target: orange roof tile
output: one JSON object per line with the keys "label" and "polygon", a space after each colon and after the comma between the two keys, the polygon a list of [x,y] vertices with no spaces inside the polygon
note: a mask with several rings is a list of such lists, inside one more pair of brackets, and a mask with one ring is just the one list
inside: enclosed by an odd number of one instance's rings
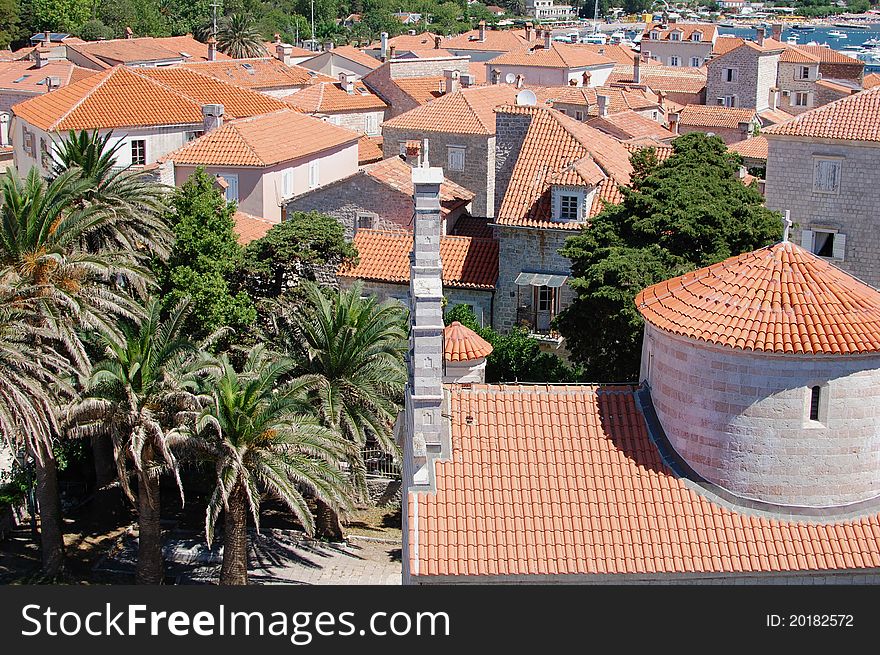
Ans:
{"label": "orange roof tile", "polygon": [[737,128],[740,123],[752,122],[757,117],[754,109],[733,108],[716,105],[697,105],[689,104],[679,111],[679,121],[681,125],[715,128]]}
{"label": "orange roof tile", "polygon": [[378,59],[350,45],[336,47],[328,52],[333,55],[343,57],[363,66],[370,69],[374,69],[379,67],[381,63]]}
{"label": "orange roof tile", "polygon": [[166,158],[178,165],[210,165],[263,167],[300,158],[357,141],[361,137],[358,133],[297,112],[290,108],[273,113],[227,122],[170,154]]}
{"label": "orange roof tile", "polygon": [[593,44],[580,44],[579,47],[590,50],[596,54],[609,58],[617,64],[632,65],[634,56],[637,53],[629,47],[617,44],[609,44],[605,45]]}
{"label": "orange roof tile", "polygon": [[865,63],[842,52],[833,49],[828,46],[818,45],[813,46],[809,45],[798,45],[793,47],[814,56],[821,63],[847,64],[858,67],[864,67]]}
{"label": "orange roof tile", "polygon": [[[512,103],[519,91],[515,86],[499,84],[465,89],[451,94],[446,94],[434,101],[413,109],[385,122],[383,128],[392,128],[464,134],[495,135],[495,122],[494,109],[499,106]],[[400,83],[407,80],[396,80]]]}
{"label": "orange roof tile", "polygon": [[[395,156],[365,167],[364,171],[367,175],[392,188],[403,193],[408,196],[412,196],[414,189],[412,185],[412,168],[399,157]],[[457,206],[473,199],[475,194],[471,191],[446,178],[440,188],[440,196],[441,204],[445,205],[452,204]]]}
{"label": "orange roof tile", "polygon": [[720,34],[713,45],[712,55],[716,57],[725,54],[738,48],[746,42],[743,38],[721,35]]}
{"label": "orange roof tile", "polygon": [[440,97],[444,94],[445,78],[441,76],[427,76],[425,77],[397,78],[390,81],[400,89],[400,90],[419,104],[425,104],[435,99]]}
{"label": "orange roof tile", "polygon": [[815,255],[792,243],[785,242],[733,257],[719,263],[649,287],[638,294],[635,303],[645,320],[669,332],[737,349],[802,354],[850,354],[880,351],[880,293]]}
{"label": "orange roof tile", "polygon": [[387,107],[386,103],[373,93],[363,84],[358,82],[353,85],[353,93],[349,93],[344,90],[339,82],[322,82],[311,86],[284,98],[285,102],[305,112],[326,114],[345,113],[368,110],[377,111],[384,111]]}
{"label": "orange roof tile", "polygon": [[793,118],[793,115],[781,109],[777,108],[778,109],[766,109],[758,112],[758,115],[761,120],[762,124],[766,126],[780,123]]}
{"label": "orange roof tile", "polygon": [[819,58],[815,55],[797,46],[789,45],[785,50],[780,57],[780,62],[787,63],[805,63],[812,64],[819,63]]}
{"label": "orange roof tile", "polygon": [[[344,264],[336,274],[341,277],[397,283],[408,283],[410,276],[410,254],[412,250],[412,233],[407,231],[363,230],[356,231],[354,245],[359,255],[358,265]],[[440,247],[443,270],[443,284],[450,287],[481,289],[494,289],[498,273],[498,242],[492,239],[479,239],[461,236],[442,236]]]}
{"label": "orange roof tile", "polygon": [[616,113],[628,110],[641,111],[659,107],[659,98],[651,90],[635,87],[614,87],[610,86],[592,87],[578,87],[570,86],[537,87],[533,89],[537,96],[539,101],[552,106],[556,103],[579,105],[589,107],[590,115],[598,116],[598,95],[604,95],[608,97],[608,113]]}
{"label": "orange roof tile", "polygon": [[[434,47],[435,34],[431,32],[425,32],[414,35],[404,34],[392,37],[388,39],[388,47],[394,46],[398,52],[416,49],[426,49]],[[378,41],[371,45],[371,48],[379,48],[381,44]]]}
{"label": "orange roof tile", "polygon": [[493,351],[493,347],[485,340],[472,330],[455,320],[444,329],[444,360],[453,362],[470,361],[486,357]]}
{"label": "orange roof tile", "polygon": [[442,47],[449,50],[466,50],[507,52],[525,47],[528,43],[520,34],[513,30],[498,30],[486,29],[484,41],[479,41],[479,30],[472,30],[447,39],[442,42]]}
{"label": "orange roof tile", "polygon": [[[289,44],[285,44],[281,43],[291,48],[291,56],[295,58],[310,58],[320,53]],[[279,42],[271,41],[263,42],[263,44],[267,52],[271,56],[275,56]]]}
{"label": "orange roof tile", "polygon": [[868,90],[845,97],[801,114],[790,120],[763,130],[763,134],[880,142],[880,87]]}
{"label": "orange roof tile", "polygon": [[635,138],[621,144],[626,148],[628,152],[633,153],[637,152],[646,148],[654,148],[655,154],[658,163],[662,163],[674,154],[674,149],[669,143],[662,143],[650,138]]}
{"label": "orange roof tile", "polygon": [[[672,67],[661,65],[647,65],[643,62],[640,68],[640,78],[641,84],[656,92],[661,91],[679,93],[699,93],[705,88],[707,80],[707,73],[706,68]],[[617,65],[609,76],[606,82],[607,85],[631,83],[633,75],[632,66]]]}
{"label": "orange roof tile", "polygon": [[629,159],[630,153],[620,142],[601,132],[554,110],[542,107],[506,106],[496,110],[500,113],[530,114],[532,118],[513,169],[508,187],[496,216],[497,224],[575,230],[582,228],[581,223],[553,221],[551,217],[550,189],[552,184],[598,185],[598,190],[589,213],[590,217],[601,211],[604,202],[619,202],[620,196],[617,187],[621,184],[628,184],[632,169]]}
{"label": "orange roof tile", "polygon": [[766,137],[758,135],[738,142],[727,147],[738,154],[745,158],[758,159],[766,160],[768,155],[768,143]]}
{"label": "orange roof tile", "polygon": [[[132,64],[144,62],[165,61],[172,60],[207,61],[207,45],[196,40],[191,36],[178,36],[176,37],[142,37],[127,39],[116,39],[91,42],[65,43],[66,47],[85,56],[92,61],[108,68],[118,64]],[[217,59],[229,59],[228,56],[218,51],[215,55]]]}
{"label": "orange roof tile", "polygon": [[702,33],[700,40],[703,42],[711,41],[713,37],[717,36],[717,28],[715,24],[701,23],[670,23],[665,26],[655,23],[646,25],[643,34],[643,40],[647,40],[651,33],[655,31],[659,33],[659,40],[670,41],[672,32],[681,32],[680,40],[685,41],[690,41],[692,34],[698,31]]}
{"label": "orange roof tile", "polygon": [[863,81],[863,89],[870,89],[880,85],[880,73],[869,73],[864,76]]}
{"label": "orange roof tile", "polygon": [[250,59],[233,59],[209,62],[196,62],[184,64],[185,68],[246,88],[255,89],[284,89],[307,86],[321,82],[334,82],[334,78],[310,70],[300,66],[288,65],[272,57]]}
{"label": "orange roof tile", "polygon": [[581,45],[552,42],[550,49],[544,48],[543,44],[531,48],[519,49],[504,53],[487,62],[487,66],[504,65],[561,68],[579,68],[609,66],[614,66],[614,61],[609,58]]}
{"label": "orange roof tile", "polygon": [[65,60],[51,61],[38,68],[31,60],[20,60],[0,63],[0,89],[4,89],[34,93],[43,93],[47,92],[46,78],[51,77],[59,77],[61,87],[70,83],[94,75],[96,71],[79,67]]}
{"label": "orange roof tile", "polygon": [[461,387],[448,386],[452,458],[434,461],[435,491],[410,491],[407,496],[409,571],[416,579],[429,576],[644,575],[688,573],[753,573],[839,569],[868,569],[880,566],[880,516],[874,515],[828,523],[776,519],[738,511],[712,502],[667,467],[651,440],[631,387],[509,385]]}
{"label": "orange roof tile", "polygon": [[675,138],[676,134],[665,128],[658,122],[631,110],[610,114],[606,116],[593,118],[587,124],[616,138],[623,140],[644,137],[650,137],[660,140],[667,140]]}
{"label": "orange roof tile", "polygon": [[856,86],[839,81],[828,79],[820,79],[816,81],[817,85],[842,95],[849,95],[862,90],[861,88]]}
{"label": "orange roof tile", "polygon": [[358,141],[358,164],[360,165],[372,163],[382,160],[383,156],[382,148],[377,144],[375,140],[365,135],[361,135]]}
{"label": "orange roof tile", "polygon": [[262,238],[277,223],[245,213],[239,210],[235,212],[234,217],[235,224],[234,229],[236,233],[238,242],[240,245],[244,246],[253,241]]}

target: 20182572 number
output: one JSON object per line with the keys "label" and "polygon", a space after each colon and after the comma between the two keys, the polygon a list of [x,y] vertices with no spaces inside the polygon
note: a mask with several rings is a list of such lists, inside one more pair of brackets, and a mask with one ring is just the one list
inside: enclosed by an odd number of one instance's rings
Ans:
{"label": "20182572 number", "polygon": [[792,614],[788,615],[770,614],[766,614],[766,626],[771,628],[784,627],[854,627],[854,619],[853,615],[843,614]]}

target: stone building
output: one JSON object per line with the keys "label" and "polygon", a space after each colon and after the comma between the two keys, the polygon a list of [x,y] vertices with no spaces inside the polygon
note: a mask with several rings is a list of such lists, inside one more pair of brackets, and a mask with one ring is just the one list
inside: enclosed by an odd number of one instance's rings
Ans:
{"label": "stone building", "polygon": [[[412,165],[395,156],[375,163],[363,166],[356,172],[329,184],[296,195],[286,202],[285,213],[315,211],[335,217],[345,228],[346,238],[353,239],[357,231],[364,229],[412,231],[412,188],[411,183]],[[467,208],[474,197],[473,193],[444,177],[440,190],[440,210],[444,234],[451,233],[462,216],[467,216]]]}
{"label": "stone building", "polygon": [[388,158],[402,153],[408,141],[428,142],[428,150],[425,155],[430,163],[442,164],[446,177],[475,193],[471,212],[473,216],[490,217],[495,216],[495,157],[496,149],[494,108],[513,102],[519,90],[516,86],[506,84],[461,89],[386,121],[382,126],[384,155]]}
{"label": "stone building", "polygon": [[616,64],[607,81],[607,85],[632,88],[644,88],[658,94],[662,93],[667,100],[680,105],[693,104],[704,104],[706,100],[707,72],[706,68],[674,67],[659,64],[639,58],[632,64]]}
{"label": "stone building", "polygon": [[656,94],[645,86],[615,86],[607,85],[596,87],[567,85],[552,87],[538,87],[533,89],[539,101],[567,115],[584,122],[596,117],[627,111],[634,111],[649,119],[660,122],[665,122],[666,109],[663,96]]}
{"label": "stone building", "polygon": [[306,113],[322,118],[333,124],[370,136],[378,136],[381,132],[380,127],[388,107],[384,101],[369,90],[362,82],[356,82],[349,73],[340,73],[339,82],[319,82],[284,99],[288,104]]}
{"label": "stone building", "polygon": [[341,72],[351,75],[356,79],[361,79],[380,66],[380,62],[368,54],[352,46],[342,46],[323,51],[299,63],[303,67],[328,76],[334,79],[338,79]]}
{"label": "stone building", "polygon": [[685,67],[698,68],[704,66],[712,53],[718,30],[714,24],[690,23],[669,23],[668,25],[654,24],[647,25],[643,33],[640,48],[643,55],[672,67]]}
{"label": "stone building", "polygon": [[557,42],[552,40],[550,30],[544,32],[545,37],[543,42],[527,48],[504,53],[486,62],[487,80],[497,79],[512,84],[518,77],[527,84],[538,86],[600,86],[605,84],[616,63],[609,58],[577,45]]}
{"label": "stone building", "polygon": [[521,324],[550,344],[560,344],[561,340],[553,332],[552,323],[555,316],[571,302],[574,293],[566,283],[572,264],[558,252],[568,237],[580,229],[609,202],[619,202],[618,186],[628,184],[632,169],[629,160],[630,152],[617,140],[555,110],[538,106],[504,106],[496,111],[495,203],[498,208],[494,223],[500,250],[499,274],[493,317],[494,328],[502,332]]}
{"label": "stone building", "polygon": [[755,134],[760,126],[760,120],[755,110],[715,105],[687,105],[679,111],[675,128],[678,134],[685,134],[693,132],[700,132],[720,137],[728,145],[747,139]]}
{"label": "stone building", "polygon": [[788,122],[765,129],[762,133],[767,139],[766,203],[769,208],[789,212],[794,223],[793,240],[817,255],[827,258],[844,270],[873,286],[880,286],[880,254],[877,245],[875,190],[880,184],[880,88],[874,88],[802,114]]}
{"label": "stone building", "polygon": [[794,46],[788,45],[779,60],[777,85],[780,90],[779,107],[790,114],[797,115],[860,90],[865,63],[826,47],[814,46]]}
{"label": "stone building", "polygon": [[706,93],[707,103],[729,107],[750,108],[759,111],[776,108],[776,95],[777,69],[780,56],[784,50],[784,45],[772,40],[762,40],[760,44],[752,41],[743,41],[741,45],[709,60],[707,64],[707,80]]}

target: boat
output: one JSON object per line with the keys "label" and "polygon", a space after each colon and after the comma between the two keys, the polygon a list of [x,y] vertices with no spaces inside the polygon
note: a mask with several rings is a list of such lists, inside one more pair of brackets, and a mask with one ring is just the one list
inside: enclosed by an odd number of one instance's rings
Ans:
{"label": "boat", "polygon": [[873,38],[865,41],[863,45],[868,46],[875,46],[880,45],[880,39]]}
{"label": "boat", "polygon": [[868,29],[868,24],[850,23],[834,23],[833,26],[850,29]]}
{"label": "boat", "polygon": [[832,30],[828,32],[828,36],[831,37],[841,39],[845,39],[848,37],[845,33],[838,30]]}
{"label": "boat", "polygon": [[735,23],[728,21],[724,21],[726,22],[719,22],[718,25],[720,27],[731,28],[735,28],[737,27]]}
{"label": "boat", "polygon": [[853,51],[858,52],[864,49],[861,45],[849,44],[843,46],[839,48],[842,51]]}
{"label": "boat", "polygon": [[790,45],[797,45],[798,43],[798,37],[799,36],[791,34],[793,35],[789,35],[786,39],[786,43]]}
{"label": "boat", "polygon": [[612,33],[610,37],[610,44],[618,44],[624,41],[627,37],[626,33],[622,30],[619,30]]}
{"label": "boat", "polygon": [[592,44],[605,45],[607,41],[607,35],[600,33],[595,33],[580,38],[580,44]]}
{"label": "boat", "polygon": [[810,32],[815,31],[815,27],[808,25],[796,24],[791,27],[792,30]]}

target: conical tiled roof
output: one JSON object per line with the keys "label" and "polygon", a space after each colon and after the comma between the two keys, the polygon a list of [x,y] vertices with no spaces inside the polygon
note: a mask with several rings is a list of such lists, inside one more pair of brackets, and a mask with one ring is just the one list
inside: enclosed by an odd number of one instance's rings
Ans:
{"label": "conical tiled roof", "polygon": [[491,345],[472,330],[456,321],[444,328],[444,357],[446,361],[457,362],[474,360],[488,356],[493,350]]}
{"label": "conical tiled roof", "polygon": [[848,354],[880,352],[880,293],[824,260],[792,243],[784,242],[735,257],[644,289],[636,298],[636,305],[646,321],[668,332],[734,348],[756,351],[803,354]]}

